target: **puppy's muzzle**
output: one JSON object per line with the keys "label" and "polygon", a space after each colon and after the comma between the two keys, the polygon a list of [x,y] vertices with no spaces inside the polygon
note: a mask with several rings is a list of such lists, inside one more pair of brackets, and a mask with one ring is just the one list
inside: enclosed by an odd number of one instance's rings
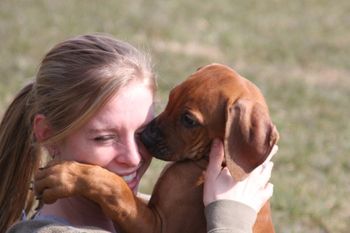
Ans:
{"label": "puppy's muzzle", "polygon": [[149,152],[155,157],[159,159],[166,160],[170,153],[168,147],[165,145],[164,140],[164,136],[162,132],[158,126],[156,125],[156,121],[152,120],[141,133],[140,135],[140,139],[141,141]]}

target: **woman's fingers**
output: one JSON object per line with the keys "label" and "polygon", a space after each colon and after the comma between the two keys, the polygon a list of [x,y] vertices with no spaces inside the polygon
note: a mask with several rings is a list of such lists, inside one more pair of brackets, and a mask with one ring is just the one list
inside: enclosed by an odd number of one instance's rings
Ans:
{"label": "woman's fingers", "polygon": [[217,175],[221,172],[222,166],[221,166],[223,159],[224,155],[223,146],[221,141],[217,139],[214,139],[212,144],[211,149],[209,156],[209,163],[207,169],[207,176],[212,178],[215,179]]}
{"label": "woman's fingers", "polygon": [[264,203],[266,202],[272,197],[273,193],[273,187],[274,187],[272,183],[267,183],[262,194],[261,193],[262,203],[261,201],[262,205],[258,208],[261,208]]}
{"label": "woman's fingers", "polygon": [[261,208],[272,195],[273,193],[273,185],[268,181],[270,180],[273,166],[273,162],[270,161],[273,156],[278,151],[278,147],[275,145],[265,161],[257,167],[244,179],[238,182],[236,182],[230,174],[228,168],[222,168],[221,164],[224,156],[224,153],[222,144],[215,141],[212,146],[210,154],[210,159],[206,174],[206,179],[204,185],[204,204],[206,205],[216,200],[227,199],[240,202],[249,206],[258,212]]}
{"label": "woman's fingers", "polygon": [[277,152],[278,150],[278,145],[274,145],[270,153],[266,159],[263,163],[263,164],[268,163]]}
{"label": "woman's fingers", "polygon": [[260,175],[261,179],[261,183],[264,185],[270,180],[272,172],[273,166],[274,165],[273,162],[268,162],[268,163],[263,165],[262,167],[261,176]]}
{"label": "woman's fingers", "polygon": [[218,180],[220,176],[222,169],[222,163],[224,156],[224,152],[223,145],[221,141],[217,139],[214,139],[211,148],[209,155],[209,163],[205,174],[204,193],[203,200],[205,205],[209,204],[210,203],[214,200],[215,200],[215,196],[218,191],[217,189],[220,189],[220,181]]}

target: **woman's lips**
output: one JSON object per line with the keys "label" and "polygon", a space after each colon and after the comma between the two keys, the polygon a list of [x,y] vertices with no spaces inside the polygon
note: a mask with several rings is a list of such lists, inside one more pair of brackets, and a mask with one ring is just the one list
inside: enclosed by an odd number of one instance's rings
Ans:
{"label": "woman's lips", "polygon": [[137,172],[133,172],[135,173],[130,173],[132,174],[122,176],[123,180],[127,183],[130,188],[134,190],[137,186],[139,182],[138,183],[139,179],[137,177]]}
{"label": "woman's lips", "polygon": [[120,172],[120,169],[108,169],[118,175],[126,182],[130,189],[131,189],[134,191],[138,191],[136,190],[140,181],[140,177],[141,177],[143,173],[142,170],[144,170],[144,160],[141,160],[141,161],[136,168],[133,168],[132,170]]}
{"label": "woman's lips", "polygon": [[121,177],[123,178],[125,182],[129,183],[130,182],[134,179],[135,179],[137,175],[135,171],[134,173],[127,175]]}

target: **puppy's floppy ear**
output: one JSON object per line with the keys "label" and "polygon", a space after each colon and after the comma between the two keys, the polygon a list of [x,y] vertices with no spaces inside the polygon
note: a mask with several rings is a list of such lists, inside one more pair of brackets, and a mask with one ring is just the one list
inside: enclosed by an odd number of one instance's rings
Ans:
{"label": "puppy's floppy ear", "polygon": [[237,180],[241,180],[256,167],[265,161],[279,137],[276,127],[272,123],[267,108],[258,102],[246,99],[240,99],[231,105],[228,101],[226,108],[226,120],[224,144],[226,164],[232,176]]}

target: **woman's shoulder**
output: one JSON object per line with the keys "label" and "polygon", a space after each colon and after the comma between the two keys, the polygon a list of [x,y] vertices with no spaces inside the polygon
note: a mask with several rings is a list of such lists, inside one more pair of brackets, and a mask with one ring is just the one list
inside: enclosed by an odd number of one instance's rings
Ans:
{"label": "woman's shoulder", "polygon": [[80,227],[75,227],[63,224],[53,220],[35,220],[37,219],[33,220],[22,221],[12,226],[7,232],[8,233],[58,233],[62,232],[67,233],[109,233],[108,231],[98,228],[90,227],[86,226]]}

